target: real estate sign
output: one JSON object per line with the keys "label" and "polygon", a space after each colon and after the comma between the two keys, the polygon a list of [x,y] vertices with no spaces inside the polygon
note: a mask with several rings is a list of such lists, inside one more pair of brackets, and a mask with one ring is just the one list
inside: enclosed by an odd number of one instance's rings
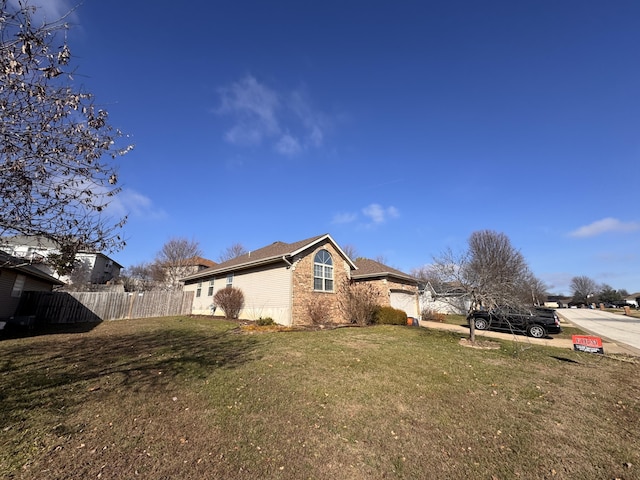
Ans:
{"label": "real estate sign", "polygon": [[573,335],[572,340],[575,351],[581,351],[591,353],[605,354],[604,353],[601,337],[582,335]]}

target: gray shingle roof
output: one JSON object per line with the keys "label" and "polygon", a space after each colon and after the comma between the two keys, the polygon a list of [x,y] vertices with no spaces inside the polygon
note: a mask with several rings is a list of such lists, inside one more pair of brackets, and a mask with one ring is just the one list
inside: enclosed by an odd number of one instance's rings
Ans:
{"label": "gray shingle roof", "polygon": [[210,268],[205,269],[181,279],[182,281],[186,281],[209,276],[213,274],[219,274],[236,270],[269,263],[279,261],[284,257],[291,257],[303,249],[308,247],[321,240],[328,238],[339,248],[331,238],[329,234],[324,234],[291,243],[277,241],[271,244],[256,250],[251,251]]}
{"label": "gray shingle roof", "polygon": [[354,261],[358,271],[352,272],[352,279],[361,279],[386,276],[394,277],[413,282],[417,284],[418,280],[414,277],[394,268],[388,266],[374,260],[365,258],[359,258]]}

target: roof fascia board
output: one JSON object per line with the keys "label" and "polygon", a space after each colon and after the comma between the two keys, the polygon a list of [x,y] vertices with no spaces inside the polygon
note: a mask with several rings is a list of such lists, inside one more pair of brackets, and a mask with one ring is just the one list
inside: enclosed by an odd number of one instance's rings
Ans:
{"label": "roof fascia board", "polygon": [[363,274],[356,274],[352,275],[352,279],[361,279],[381,277],[389,277],[401,279],[409,281],[413,283],[418,284],[418,280],[412,277],[408,276],[399,275],[395,273],[389,272],[375,272],[377,273]]}
{"label": "roof fascia board", "polygon": [[285,257],[290,255],[286,254],[284,255],[278,255],[254,261],[217,269],[206,269],[181,279],[181,281],[187,281],[201,278],[205,278],[222,274],[264,265],[272,263],[276,263]]}
{"label": "roof fascia board", "polygon": [[299,253],[316,245],[328,239],[335,249],[347,260],[349,264],[352,269],[357,270],[357,268],[353,261],[349,258],[331,236],[330,234],[325,234],[314,241],[301,247],[297,250],[289,254],[289,256],[294,256]]}

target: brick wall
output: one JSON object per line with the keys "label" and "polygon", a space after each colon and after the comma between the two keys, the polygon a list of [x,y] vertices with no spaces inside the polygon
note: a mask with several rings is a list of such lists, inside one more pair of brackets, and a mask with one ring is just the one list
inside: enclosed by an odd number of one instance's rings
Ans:
{"label": "brick wall", "polygon": [[[326,307],[328,314],[327,323],[344,323],[343,319],[339,309],[338,296],[340,285],[350,278],[350,269],[349,265],[333,246],[330,242],[326,242],[302,253],[302,254],[294,259],[294,269],[292,292],[292,312],[293,324],[310,324],[311,320],[308,313],[308,307],[310,303],[318,301]],[[332,255],[334,272],[334,292],[316,292],[313,288],[313,266],[316,253],[323,249],[327,250]]]}

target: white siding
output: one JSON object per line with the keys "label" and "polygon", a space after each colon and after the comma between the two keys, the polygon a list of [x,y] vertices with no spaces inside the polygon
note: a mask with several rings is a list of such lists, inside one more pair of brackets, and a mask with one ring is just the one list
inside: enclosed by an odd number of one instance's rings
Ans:
{"label": "white siding", "polygon": [[433,297],[430,292],[424,292],[420,297],[420,308],[421,312],[427,310],[444,314],[466,314],[470,307],[470,301],[465,297],[460,296],[438,297]]}
{"label": "white siding", "polygon": [[[244,272],[234,272],[233,286],[242,290],[245,300],[245,307],[240,313],[240,319],[256,320],[261,317],[263,318],[270,317],[278,323],[286,325],[291,324],[291,269],[286,269],[284,265],[262,270],[251,270]],[[210,315],[213,301],[213,296],[207,296],[210,277],[202,279],[202,292],[199,298],[194,297],[192,313]],[[220,289],[226,288],[227,274],[215,277],[213,295]],[[197,283],[185,285],[184,290],[196,292],[197,288]],[[223,311],[216,309],[215,314],[220,315]]]}

